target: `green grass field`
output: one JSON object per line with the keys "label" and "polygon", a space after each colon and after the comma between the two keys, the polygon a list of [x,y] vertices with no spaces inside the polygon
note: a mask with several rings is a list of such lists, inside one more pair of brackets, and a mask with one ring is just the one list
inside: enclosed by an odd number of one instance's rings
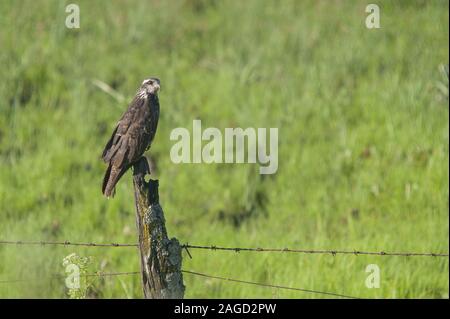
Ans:
{"label": "green grass field", "polygon": [[[0,1],[0,240],[32,240],[133,243],[137,241],[131,173],[120,180],[114,200],[106,200],[100,192],[105,166],[99,158],[115,124],[143,79],[153,74],[161,79],[161,116],[157,135],[149,154],[157,164],[156,176],[160,181],[160,200],[166,216],[169,235],[191,244],[225,246],[435,252],[449,253],[449,99],[440,93],[436,83],[443,80],[438,65],[449,63],[449,26],[448,1],[376,1],[381,10],[381,29],[365,28],[367,1],[192,1]],[[184,253],[183,268],[218,276],[374,298],[449,298],[449,258],[285,254],[281,253],[240,253],[191,250],[192,260]],[[110,272],[139,270],[138,250],[132,248],[0,246],[0,298],[68,298],[63,279],[51,274],[64,274],[63,258],[71,253],[94,258],[89,271]],[[193,119],[201,119],[203,127],[279,127],[279,167],[276,175],[260,176],[256,164],[173,164],[170,159],[170,131],[178,126],[191,128]],[[314,294],[225,282],[184,274],[187,298],[324,298]],[[87,296],[95,298],[142,298],[140,280],[136,275],[94,279]],[[80,29],[65,28],[65,6],[72,2],[80,4]],[[382,272],[380,289],[366,289],[366,265],[377,264]],[[92,83],[97,78],[127,98],[122,104]],[[1,283],[3,279],[29,279],[25,282]]]}

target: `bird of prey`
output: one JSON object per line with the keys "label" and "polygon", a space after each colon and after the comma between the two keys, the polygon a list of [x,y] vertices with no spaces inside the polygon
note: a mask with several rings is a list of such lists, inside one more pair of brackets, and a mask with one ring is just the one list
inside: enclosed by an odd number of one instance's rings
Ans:
{"label": "bird of prey", "polygon": [[160,108],[158,96],[158,92],[160,88],[160,81],[156,78],[150,78],[143,81],[134,98],[120,119],[117,125],[103,151],[102,158],[108,165],[103,182],[102,191],[105,196],[110,197],[114,196],[116,184],[122,176],[134,163],[138,161],[145,151],[149,149],[156,132],[159,116]]}

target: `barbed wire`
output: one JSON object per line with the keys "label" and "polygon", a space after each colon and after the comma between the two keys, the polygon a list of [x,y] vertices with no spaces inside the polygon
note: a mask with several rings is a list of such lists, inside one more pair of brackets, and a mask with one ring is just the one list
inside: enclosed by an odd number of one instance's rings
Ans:
{"label": "barbed wire", "polygon": [[[187,243],[180,246],[187,251],[190,257],[192,257],[188,249],[198,249],[218,251],[247,252],[270,252],[316,254],[330,254],[334,256],[338,254],[357,255],[399,256],[408,257],[449,257],[449,253],[419,252],[396,252],[374,251],[344,250],[324,250],[302,249],[280,248],[262,248],[258,247],[254,248],[248,247],[227,247],[211,245],[210,246],[194,245],[193,245]],[[0,245],[39,245],[44,246],[49,245],[72,246],[99,247],[138,247],[138,244],[126,243],[104,243],[82,242],[60,241],[18,241],[0,240]]]}
{"label": "barbed wire", "polygon": [[[99,272],[87,274],[82,274],[79,276],[84,277],[111,277],[115,276],[132,275],[136,275],[141,273],[139,271],[135,271],[133,272],[113,272],[107,273]],[[0,280],[0,284],[9,283],[26,282],[35,281],[32,279],[25,279],[21,278],[23,279],[2,280]],[[48,278],[65,278],[66,276],[67,275],[59,274],[53,274],[48,276]]]}
{"label": "barbed wire", "polygon": [[268,288],[272,288],[298,291],[310,293],[326,295],[344,298],[351,299],[360,299],[362,298],[347,295],[330,292],[326,292],[308,289],[292,287],[285,286],[272,284],[268,284],[237,279],[217,276],[191,271],[186,270],[182,270],[183,273],[185,273],[203,277],[208,278],[231,282],[235,282],[237,283],[253,285]]}
{"label": "barbed wire", "polygon": [[98,247],[138,247],[138,244],[118,243],[95,243],[91,242],[87,243],[88,242],[81,243],[83,242],[60,241],[16,241],[0,240],[0,244],[7,245],[39,245],[44,246],[48,245],[75,246]]}
{"label": "barbed wire", "polygon": [[[280,285],[270,284],[248,281],[239,279],[222,277],[188,270],[180,270],[184,273],[202,277],[225,281],[258,286],[266,288],[273,288],[278,289],[299,291],[309,293],[319,294],[332,296],[337,297],[355,299],[359,299],[361,298],[342,294],[334,293],[315,290],[284,286]],[[136,275],[141,273],[138,271],[132,271],[128,272],[112,272],[106,273],[100,272],[81,275],[79,276],[86,277],[111,277],[115,276]],[[0,280],[0,284],[11,283],[26,282],[30,282],[30,279],[14,279],[12,280]],[[48,277],[55,278],[64,278],[66,275],[58,274],[54,274]]]}
{"label": "barbed wire", "polygon": [[450,255],[447,253],[437,253],[407,252],[387,252],[383,251],[377,252],[372,251],[344,250],[314,250],[308,249],[270,248],[258,248],[236,247],[205,246],[193,245],[188,244],[184,244],[180,246],[185,249],[200,249],[218,251],[216,250],[225,251],[232,251],[237,253],[242,251],[247,252],[278,252],[293,253],[316,254],[328,254],[335,255],[340,254],[363,255],[395,256],[414,257],[422,256],[433,257],[447,257]]}

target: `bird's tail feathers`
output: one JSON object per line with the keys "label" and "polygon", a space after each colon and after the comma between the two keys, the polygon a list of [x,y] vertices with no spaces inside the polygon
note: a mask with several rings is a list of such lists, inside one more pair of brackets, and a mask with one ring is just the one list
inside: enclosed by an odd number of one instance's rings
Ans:
{"label": "bird's tail feathers", "polygon": [[103,182],[102,189],[102,193],[109,198],[110,197],[114,197],[115,193],[115,186],[126,170],[125,168],[118,168],[114,166],[110,163],[104,177]]}

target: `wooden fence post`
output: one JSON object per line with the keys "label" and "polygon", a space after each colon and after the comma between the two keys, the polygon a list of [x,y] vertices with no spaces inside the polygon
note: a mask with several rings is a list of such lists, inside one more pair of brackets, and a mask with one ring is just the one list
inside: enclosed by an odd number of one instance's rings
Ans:
{"label": "wooden fence post", "polygon": [[145,298],[164,299],[183,299],[185,289],[181,269],[182,260],[181,251],[181,246],[176,238],[169,239],[166,231],[164,213],[159,203],[158,184],[158,180],[145,181],[145,175],[150,172],[148,163],[145,157],[142,157],[134,166],[133,177],[136,211],[136,223],[139,236],[139,244],[143,290]]}

